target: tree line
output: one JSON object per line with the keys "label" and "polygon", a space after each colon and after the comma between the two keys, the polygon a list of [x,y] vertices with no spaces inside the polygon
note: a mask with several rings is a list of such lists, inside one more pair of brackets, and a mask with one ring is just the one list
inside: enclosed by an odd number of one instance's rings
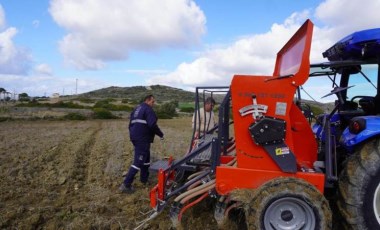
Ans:
{"label": "tree line", "polygon": [[[4,88],[0,87],[0,101],[11,101],[12,99],[12,93],[8,91]],[[22,93],[18,94],[18,100],[23,101],[29,101],[30,99],[29,95],[26,93]],[[15,94],[14,94],[13,93],[14,101],[16,96]]]}

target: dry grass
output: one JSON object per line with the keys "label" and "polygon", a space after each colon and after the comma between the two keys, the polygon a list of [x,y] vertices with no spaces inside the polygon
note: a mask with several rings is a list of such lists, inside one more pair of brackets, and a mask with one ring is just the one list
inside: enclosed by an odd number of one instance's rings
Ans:
{"label": "dry grass", "polygon": [[172,156],[176,158],[180,157],[186,154],[187,151],[190,146],[191,137],[192,135],[191,118],[187,117],[182,117],[168,120],[159,120],[159,124],[164,134],[165,140],[161,141],[158,137],[153,144],[151,149],[152,157],[157,158],[163,158],[167,157]]}

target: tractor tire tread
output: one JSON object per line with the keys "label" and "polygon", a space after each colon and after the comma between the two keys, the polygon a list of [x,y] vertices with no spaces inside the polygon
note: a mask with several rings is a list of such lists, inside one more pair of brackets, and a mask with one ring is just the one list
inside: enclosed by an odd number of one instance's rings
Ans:
{"label": "tractor tire tread", "polygon": [[328,201],[325,198],[314,186],[303,180],[291,177],[281,177],[272,180],[266,183],[256,190],[255,195],[250,203],[246,205],[246,218],[247,224],[249,229],[256,229],[258,230],[262,228],[261,223],[257,223],[258,221],[261,222],[261,220],[265,210],[264,206],[272,199],[277,196],[292,194],[297,194],[297,196],[303,197],[306,202],[318,210],[318,212],[322,214],[323,221],[320,221],[321,225],[316,229],[327,229],[327,230],[332,228],[332,216]]}
{"label": "tractor tire tread", "polygon": [[378,165],[380,164],[380,139],[372,139],[365,143],[351,156],[347,160],[339,178],[338,193],[338,198],[337,205],[344,222],[342,225],[349,229],[366,229],[365,224],[364,215],[358,215],[361,211],[363,203],[365,184],[368,180],[370,178],[376,175],[380,168]]}

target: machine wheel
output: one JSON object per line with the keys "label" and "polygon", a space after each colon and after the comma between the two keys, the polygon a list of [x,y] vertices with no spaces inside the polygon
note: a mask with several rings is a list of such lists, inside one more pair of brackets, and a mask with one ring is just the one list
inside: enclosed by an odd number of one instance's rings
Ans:
{"label": "machine wheel", "polygon": [[380,229],[380,138],[368,141],[357,150],[347,161],[339,179],[339,186],[338,207],[344,220],[346,225],[351,229]]}
{"label": "machine wheel", "polygon": [[246,208],[246,220],[248,229],[254,229],[259,230],[263,229],[268,230],[302,229],[309,230],[313,229],[322,230],[331,229],[332,225],[332,214],[328,202],[322,194],[312,185],[301,179],[293,178],[279,178],[270,181],[261,186],[250,203]]}

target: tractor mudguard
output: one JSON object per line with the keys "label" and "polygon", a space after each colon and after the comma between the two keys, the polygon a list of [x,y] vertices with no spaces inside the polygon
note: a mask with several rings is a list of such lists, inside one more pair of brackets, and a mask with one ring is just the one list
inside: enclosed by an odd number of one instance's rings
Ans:
{"label": "tractor mudguard", "polygon": [[340,140],[343,146],[349,150],[351,150],[356,146],[361,143],[375,136],[380,135],[380,116],[360,116],[362,117],[357,117],[357,118],[365,120],[365,127],[362,131],[357,134],[351,133],[348,126],[344,131]]}

